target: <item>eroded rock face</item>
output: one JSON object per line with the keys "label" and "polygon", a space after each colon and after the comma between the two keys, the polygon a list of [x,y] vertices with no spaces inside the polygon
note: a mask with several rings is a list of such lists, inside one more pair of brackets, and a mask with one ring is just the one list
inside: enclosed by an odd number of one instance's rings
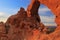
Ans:
{"label": "eroded rock face", "polygon": [[41,3],[45,5],[50,9],[51,9],[51,10],[54,14],[56,16],[55,21],[57,25],[56,31],[57,30],[59,30],[60,26],[60,20],[59,22],[60,18],[60,10],[59,12],[60,8],[60,0],[45,0],[47,1],[43,0],[39,0],[40,2]]}
{"label": "eroded rock face", "polygon": [[56,16],[55,21],[57,25],[57,28],[55,29],[59,30],[60,26],[60,10],[59,12],[60,8],[60,7],[59,3],[60,4],[59,0],[31,0],[31,2],[27,9],[27,12],[32,13],[34,12],[32,11],[33,9],[36,15],[36,11],[37,12],[40,5],[40,3],[46,5],[50,10],[51,8],[51,10],[54,14]]}
{"label": "eroded rock face", "polygon": [[[36,36],[35,35],[35,33],[38,37],[38,34],[41,34],[38,32],[44,33],[46,33],[42,30],[46,27],[42,24],[44,23],[41,23],[38,13],[38,11],[34,14],[33,12],[30,17],[27,16],[27,11],[25,11],[25,9],[21,7],[20,10],[19,12],[18,10],[18,13],[9,17],[4,25],[6,25],[1,28],[5,28],[5,33],[7,37],[7,39],[6,40],[36,40],[34,39]],[[37,35],[36,33],[38,31]],[[33,11],[33,9],[31,10]],[[36,30],[36,31],[35,32],[35,30]],[[31,36],[31,39],[30,38]],[[4,38],[3,37],[3,39],[4,39]],[[38,38],[36,38],[36,39],[37,39]],[[33,36],[34,36],[34,37],[33,37]]]}
{"label": "eroded rock face", "polygon": [[[59,27],[60,29],[60,10],[59,12],[60,8],[60,7],[59,3],[60,4],[59,0],[31,0],[31,2],[28,6],[27,11],[26,9],[26,12],[24,8],[20,8],[20,9],[17,14],[11,16],[7,19],[6,23],[0,22],[0,40],[60,40],[60,32],[59,34],[60,30]],[[56,20],[55,20],[58,26],[56,29],[56,31],[50,34],[46,34],[47,30],[43,23],[42,24],[40,18],[38,14],[38,10],[41,2],[43,4],[45,5],[49,8],[50,8],[52,12],[56,15]]]}
{"label": "eroded rock face", "polygon": [[[55,19],[55,22],[56,22],[57,26],[56,30],[55,30],[55,32],[52,33],[52,34],[48,35],[48,37],[49,37],[48,39],[47,38],[44,38],[47,37],[47,35],[41,39],[40,40],[60,40],[59,38],[60,38],[60,36],[58,36],[59,35],[59,31],[60,31],[59,27],[60,28],[60,11],[59,10],[60,10],[60,5],[59,5],[60,4],[60,1],[59,0],[31,0],[31,2],[30,5],[28,6],[28,8],[27,8],[27,12],[29,12],[29,14],[32,13],[31,9],[33,9],[34,6],[38,6],[38,8],[36,7],[37,9],[34,10],[35,11],[38,10],[38,9],[40,5],[38,4],[40,3],[46,5],[49,9],[51,9],[51,11],[53,12],[56,17]],[[36,2],[38,3],[36,4]],[[56,36],[55,34],[57,34]],[[59,37],[57,38],[57,36]],[[58,32],[58,33],[57,33]],[[44,36],[44,35],[43,35]],[[53,36],[52,35],[53,35]],[[55,36],[54,36],[55,35]],[[52,36],[52,37],[51,36]],[[49,38],[50,38],[50,39]],[[55,39],[54,39],[55,38]]]}
{"label": "eroded rock face", "polygon": [[7,36],[5,26],[6,25],[2,22],[0,22],[0,40],[7,40]]}

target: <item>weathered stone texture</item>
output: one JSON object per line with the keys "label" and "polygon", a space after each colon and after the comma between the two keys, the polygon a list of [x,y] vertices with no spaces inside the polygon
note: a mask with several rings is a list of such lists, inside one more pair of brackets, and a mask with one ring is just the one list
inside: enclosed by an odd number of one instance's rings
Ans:
{"label": "weathered stone texture", "polygon": [[[28,6],[26,12],[25,9],[21,7],[17,14],[11,16],[7,19],[6,23],[0,22],[0,40],[60,40],[60,1],[58,0],[31,0],[31,2]],[[54,14],[56,16],[55,21],[57,25],[57,27],[56,29],[53,33],[47,34],[48,29],[47,31],[47,29],[43,23],[41,23],[41,20],[38,14],[38,10],[41,2],[42,4],[46,5],[50,10],[51,8],[51,10]]]}

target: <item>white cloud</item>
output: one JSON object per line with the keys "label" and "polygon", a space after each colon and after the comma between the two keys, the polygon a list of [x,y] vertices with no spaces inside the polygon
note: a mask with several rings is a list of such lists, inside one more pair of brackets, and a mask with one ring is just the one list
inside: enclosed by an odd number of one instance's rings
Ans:
{"label": "white cloud", "polygon": [[[43,8],[39,8],[39,12],[41,20],[44,24],[50,26],[48,25],[52,26],[56,26],[55,20],[55,16],[54,15],[52,16],[41,16],[43,15],[47,15],[46,11],[47,12],[51,10],[46,7]],[[52,15],[51,13],[50,15]]]}
{"label": "white cloud", "polygon": [[7,18],[0,18],[0,22],[3,21],[1,22],[6,22]]}
{"label": "white cloud", "polygon": [[38,10],[39,15],[43,15],[47,14],[47,12],[53,13],[50,9],[46,8],[39,8],[39,12]]}
{"label": "white cloud", "polygon": [[56,26],[55,21],[55,17],[53,16],[48,17],[50,16],[40,16],[41,20],[45,25],[49,25]]}
{"label": "white cloud", "polygon": [[46,8],[39,8],[39,12],[41,12],[50,11],[50,9]]}
{"label": "white cloud", "polygon": [[[4,9],[5,11],[4,12],[0,12],[0,23],[1,21],[6,22],[6,20],[7,20],[9,16],[13,15],[18,12],[19,8],[13,9],[8,8]],[[7,11],[6,12],[6,10],[7,10]]]}
{"label": "white cloud", "polygon": [[2,12],[0,12],[0,23],[1,21],[5,22],[7,19],[7,17],[6,13]]}
{"label": "white cloud", "polygon": [[44,25],[49,26],[57,26],[56,23],[44,23]]}
{"label": "white cloud", "polygon": [[47,21],[48,22],[54,22],[55,17],[53,16],[39,16],[42,18],[40,19],[44,21],[43,22]]}
{"label": "white cloud", "polygon": [[0,12],[0,17],[5,17],[9,16],[8,13],[2,12]]}
{"label": "white cloud", "polygon": [[0,16],[2,16],[6,13],[0,12]]}

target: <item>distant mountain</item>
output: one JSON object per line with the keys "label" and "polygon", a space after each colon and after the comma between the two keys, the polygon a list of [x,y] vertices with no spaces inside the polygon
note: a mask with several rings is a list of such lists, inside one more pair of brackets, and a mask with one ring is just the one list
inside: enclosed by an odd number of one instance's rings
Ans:
{"label": "distant mountain", "polygon": [[48,31],[47,32],[48,34],[54,32],[56,28],[56,26],[46,26]]}
{"label": "distant mountain", "polygon": [[45,27],[52,28],[56,28],[56,26],[47,26]]}

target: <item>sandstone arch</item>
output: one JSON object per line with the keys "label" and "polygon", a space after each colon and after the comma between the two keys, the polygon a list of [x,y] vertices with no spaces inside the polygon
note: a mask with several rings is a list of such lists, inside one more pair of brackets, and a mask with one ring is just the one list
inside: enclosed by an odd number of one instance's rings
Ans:
{"label": "sandstone arch", "polygon": [[[46,5],[50,10],[51,8],[51,10],[54,14],[56,16],[55,21],[57,25],[56,31],[57,30],[59,30],[60,26],[60,10],[59,12],[60,8],[60,7],[59,3],[60,4],[59,0],[31,0],[31,2],[27,9],[28,14],[27,14],[30,18],[31,15],[30,14],[37,14],[38,13],[38,8],[39,10],[40,3]],[[33,9],[33,10],[32,11],[32,9]],[[37,13],[36,13],[36,12],[37,12]]]}

